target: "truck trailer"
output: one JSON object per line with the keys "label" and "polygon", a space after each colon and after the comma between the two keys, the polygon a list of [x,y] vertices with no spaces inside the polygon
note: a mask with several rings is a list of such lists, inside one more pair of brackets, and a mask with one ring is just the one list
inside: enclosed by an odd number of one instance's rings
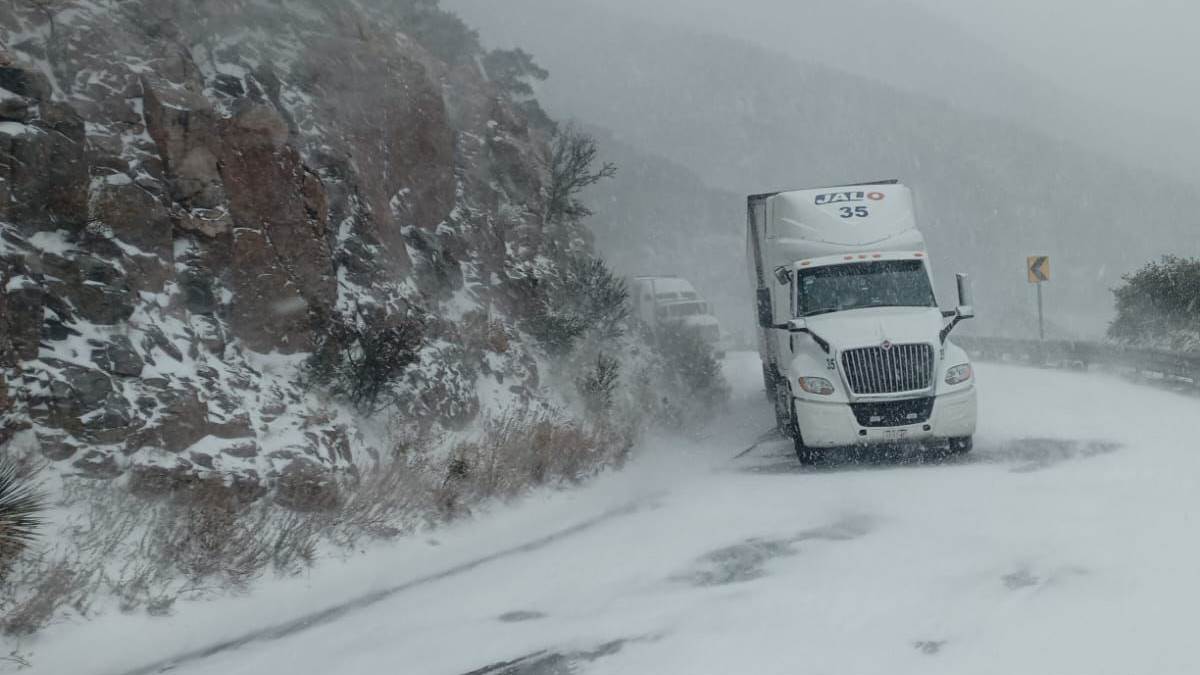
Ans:
{"label": "truck trailer", "polygon": [[958,304],[954,310],[939,310],[925,240],[917,227],[911,190],[896,180],[879,182],[752,195],[748,197],[747,253],[758,319],[758,341],[766,393],[774,404],[778,429],[791,438],[802,463],[816,462],[828,449],[858,445],[931,444],[959,453],[970,451],[976,426],[975,378],[968,355],[948,338],[959,321],[974,317],[968,276],[957,274]]}

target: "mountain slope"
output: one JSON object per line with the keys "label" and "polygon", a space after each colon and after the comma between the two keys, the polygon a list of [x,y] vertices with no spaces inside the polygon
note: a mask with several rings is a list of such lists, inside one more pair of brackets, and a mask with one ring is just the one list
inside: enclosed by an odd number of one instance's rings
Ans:
{"label": "mountain slope", "polygon": [[[0,6],[0,100],[0,445],[18,433],[69,472],[110,479],[132,470],[139,488],[158,493],[215,473],[256,495],[286,476],[297,476],[302,493],[323,470],[351,468],[439,425],[457,429],[495,408],[539,397],[538,358],[518,335],[513,322],[531,298],[513,285],[525,268],[552,269],[565,250],[540,229],[539,207],[548,139],[475,64],[471,33],[447,31],[426,47],[399,8],[379,3],[276,3],[80,0],[38,7]],[[353,350],[356,331],[374,331],[397,341],[393,376],[400,427],[386,430],[307,386],[300,365],[317,348]]]}
{"label": "mountain slope", "polygon": [[[934,1],[890,0],[758,0],[736,5],[716,0],[693,0],[685,5],[670,3],[645,4],[627,0],[608,0],[602,6],[634,18],[755,43],[802,61],[822,64],[908,92],[930,97],[979,115],[1014,120],[1043,134],[1087,146],[1148,170],[1189,180],[1199,167],[1191,140],[1200,128],[1176,95],[1146,96],[1146,86],[1136,92],[1120,91],[1121,82],[1110,76],[1100,92],[1091,87],[1104,78],[1104,59],[1097,59],[1092,72],[1062,78],[1063,65],[1047,64],[1043,70],[1059,73],[1057,79],[1033,66],[1030,54],[1007,51],[999,45],[1013,46],[1020,33],[989,41],[990,26],[973,22],[986,21],[991,12],[939,12]],[[1129,43],[1112,50],[1133,60],[1149,58]],[[1158,89],[1179,89],[1164,71]],[[1075,43],[1069,38],[1056,44],[1065,51]],[[457,0],[465,6],[480,4],[478,0]],[[1040,57],[1050,58],[1043,43]]]}
{"label": "mountain slope", "polygon": [[[639,151],[663,155],[697,173],[710,185],[735,194],[897,176],[914,186],[945,299],[950,271],[972,271],[977,277],[980,331],[1013,332],[1030,317],[1032,302],[1022,270],[1026,254],[1050,254],[1055,264],[1055,281],[1046,288],[1049,311],[1074,333],[1099,334],[1111,309],[1109,290],[1120,274],[1163,252],[1196,252],[1200,247],[1190,234],[1196,189],[1149,176],[1082,149],[1001,120],[981,117],[933,100],[812,63],[803,63],[742,42],[655,25],[639,24],[582,3],[565,8],[535,0],[522,0],[499,11],[479,3],[466,10],[488,40],[520,39],[552,73],[541,94],[552,110],[604,126]],[[740,267],[742,261],[708,260],[696,263]],[[729,280],[743,275],[731,267]]]}

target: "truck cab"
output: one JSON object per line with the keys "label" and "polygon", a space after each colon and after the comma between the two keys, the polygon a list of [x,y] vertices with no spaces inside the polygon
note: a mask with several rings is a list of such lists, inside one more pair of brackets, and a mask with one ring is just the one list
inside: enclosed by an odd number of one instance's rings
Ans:
{"label": "truck cab", "polygon": [[954,310],[939,310],[924,241],[915,224],[910,191],[896,181],[751,196],[749,200],[748,254],[751,264],[759,322],[759,342],[765,386],[775,408],[778,427],[792,438],[801,461],[814,461],[825,449],[844,446],[907,443],[935,444],[960,452],[970,450],[977,419],[974,375],[968,356],[948,338],[957,323],[974,315],[966,275],[958,275],[959,301]]}
{"label": "truck cab", "polygon": [[675,276],[639,276],[632,279],[631,290],[634,317],[654,332],[665,326],[682,326],[719,350],[721,334],[719,321],[712,313],[708,302],[701,297],[689,280]]}

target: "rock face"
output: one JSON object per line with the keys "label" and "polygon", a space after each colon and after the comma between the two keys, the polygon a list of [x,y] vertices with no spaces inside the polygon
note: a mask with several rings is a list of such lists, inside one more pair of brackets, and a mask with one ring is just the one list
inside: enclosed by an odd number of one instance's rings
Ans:
{"label": "rock face", "polygon": [[353,413],[330,405],[297,384],[298,365],[313,346],[312,313],[372,306],[401,317],[414,311],[450,319],[430,323],[419,363],[406,375],[409,415],[460,427],[481,412],[477,389],[489,379],[513,391],[537,387],[536,361],[516,342],[499,353],[463,334],[465,311],[488,317],[487,327],[504,326],[509,270],[555,254],[538,228],[546,138],[478,68],[469,43],[462,59],[440,60],[415,41],[387,2],[247,3],[236,0],[64,0],[44,8],[15,2],[0,9],[0,122],[0,445],[28,429],[47,457],[83,475],[106,479],[131,471],[149,494],[209,472],[231,473],[242,486],[270,480],[282,490],[278,499],[302,507],[306,486],[317,486],[318,501],[335,500],[320,469],[351,466],[374,442],[356,433]]}

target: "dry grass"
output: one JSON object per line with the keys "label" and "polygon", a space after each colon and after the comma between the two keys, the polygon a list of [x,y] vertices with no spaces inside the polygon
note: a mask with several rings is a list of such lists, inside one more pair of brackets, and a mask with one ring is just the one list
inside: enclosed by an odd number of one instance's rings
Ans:
{"label": "dry grass", "polygon": [[80,583],[81,573],[65,561],[57,560],[48,564],[30,593],[8,607],[5,607],[4,617],[0,624],[5,634],[12,636],[24,636],[33,634],[50,622],[63,608],[71,605],[80,595],[84,589]]}
{"label": "dry grass", "polygon": [[473,504],[491,498],[513,498],[534,487],[555,483],[578,483],[606,467],[623,462],[631,445],[629,439],[612,432],[602,425],[592,429],[550,413],[521,409],[485,423],[479,439],[456,447],[442,469],[443,478],[435,493],[435,500],[444,518],[453,518]]}
{"label": "dry grass", "polygon": [[424,460],[410,458],[406,454],[396,453],[393,457],[377,463],[357,477],[344,481],[342,491],[345,496],[337,512],[332,526],[326,533],[336,545],[353,548],[362,539],[388,539],[410,533],[427,521],[431,502],[429,483],[429,466]]}
{"label": "dry grass", "polygon": [[288,508],[277,499],[249,500],[246,493],[213,476],[181,482],[168,494],[150,498],[110,484],[76,480],[67,483],[65,499],[76,515],[58,535],[56,548],[32,548],[18,558],[11,574],[0,580],[0,633],[27,637],[64,615],[90,616],[100,600],[111,598],[122,612],[145,611],[153,615],[169,614],[178,599],[209,596],[245,589],[265,574],[292,575],[313,565],[321,549],[356,550],[363,541],[393,538],[467,514],[484,500],[513,498],[537,486],[576,483],[624,459],[631,440],[600,425],[592,429],[552,414],[522,409],[484,423],[476,440],[458,445],[442,461],[431,461],[409,441],[362,471],[324,477],[320,495],[335,494],[337,498],[306,501],[303,508]]}
{"label": "dry grass", "polygon": [[329,514],[297,513],[283,509],[266,500],[247,504],[219,480],[199,481],[161,499],[146,499],[110,485],[91,482],[68,482],[67,502],[87,506],[61,534],[57,550],[29,551],[13,564],[13,573],[0,582],[0,632],[14,636],[31,635],[61,614],[70,613],[86,617],[91,614],[93,603],[105,596],[114,596],[121,611],[147,610],[150,614],[166,614],[179,596],[242,589],[269,571],[284,575],[297,573],[313,563],[321,534],[331,518]]}

